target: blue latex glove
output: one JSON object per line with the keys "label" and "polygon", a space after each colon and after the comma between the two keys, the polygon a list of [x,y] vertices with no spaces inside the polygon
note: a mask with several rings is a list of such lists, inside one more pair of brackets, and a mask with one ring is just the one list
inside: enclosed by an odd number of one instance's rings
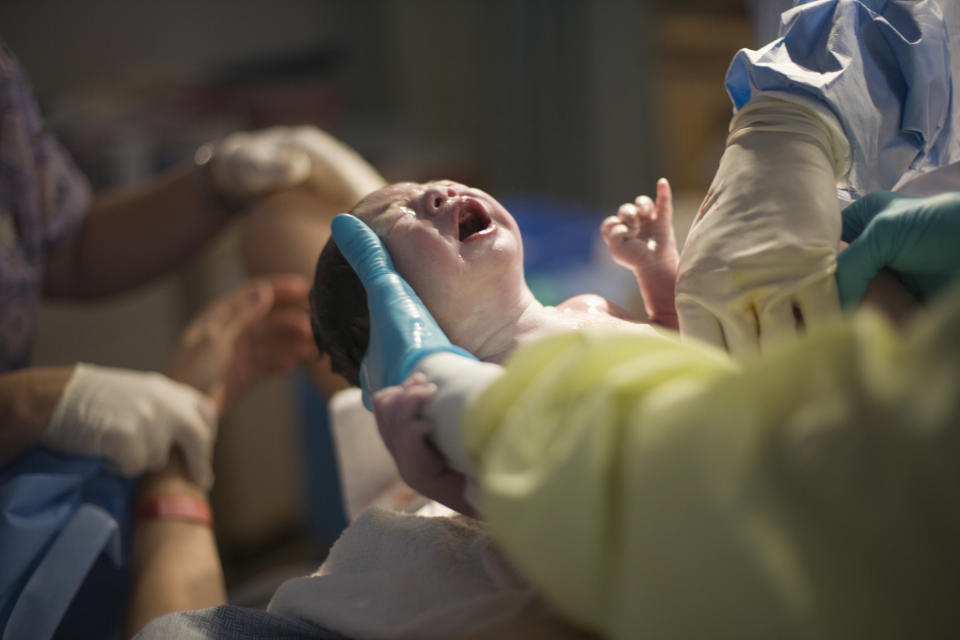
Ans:
{"label": "blue latex glove", "polygon": [[438,352],[450,352],[476,360],[474,355],[451,343],[413,289],[396,272],[391,259],[380,238],[364,223],[350,214],[340,214],[332,221],[332,233],[337,246],[359,277],[365,288],[370,316],[370,339],[361,367],[360,376],[364,405],[372,410],[372,394],[382,388],[399,384],[407,378],[418,361],[427,355]]}
{"label": "blue latex glove", "polygon": [[906,196],[887,191],[870,193],[843,210],[842,239],[852,244],[839,255],[836,278],[842,307],[848,308],[860,301],[870,281],[880,268],[887,267],[895,273],[911,293],[921,300],[929,299],[945,288],[960,271],[960,193],[947,193],[924,198]]}

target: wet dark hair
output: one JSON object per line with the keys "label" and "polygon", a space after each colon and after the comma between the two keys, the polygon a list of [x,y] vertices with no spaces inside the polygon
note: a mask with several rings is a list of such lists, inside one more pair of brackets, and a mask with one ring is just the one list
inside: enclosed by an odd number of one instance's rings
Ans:
{"label": "wet dark hair", "polygon": [[329,354],[333,371],[345,377],[350,384],[359,387],[359,371],[361,362],[369,341],[369,315],[364,286],[331,237],[322,250],[317,263],[313,285],[309,294],[311,326],[315,342],[321,354]]}

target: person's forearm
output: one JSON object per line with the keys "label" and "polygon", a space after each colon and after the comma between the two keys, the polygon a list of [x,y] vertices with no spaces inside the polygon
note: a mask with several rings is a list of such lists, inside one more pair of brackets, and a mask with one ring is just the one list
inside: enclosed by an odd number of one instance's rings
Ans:
{"label": "person's forearm", "polygon": [[38,444],[42,434],[49,422],[55,406],[73,371],[73,367],[38,367],[0,374],[0,467],[4,466],[25,450]]}
{"label": "person's forearm", "polygon": [[[164,614],[220,605],[227,601],[222,569],[212,528],[205,524],[178,520],[156,519],[139,522],[134,527],[131,558],[131,585],[127,616],[127,636],[135,634],[151,620]],[[175,455],[165,470],[144,476],[138,491],[138,502],[158,496],[185,496],[205,500],[206,496],[198,487],[185,479],[179,458]]]}
{"label": "person's forearm", "polygon": [[43,289],[47,295],[74,298],[96,297],[120,292],[170,272],[196,251],[229,221],[229,217],[196,182],[191,167],[182,167],[141,187],[105,193],[94,200],[88,217],[74,240],[48,262]]}

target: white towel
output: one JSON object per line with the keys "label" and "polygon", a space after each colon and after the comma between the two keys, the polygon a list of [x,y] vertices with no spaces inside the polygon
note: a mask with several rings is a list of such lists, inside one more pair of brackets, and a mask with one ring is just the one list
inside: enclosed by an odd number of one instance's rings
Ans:
{"label": "white towel", "polygon": [[371,508],[361,514],[334,544],[326,561],[315,574],[286,582],[277,590],[267,610],[276,614],[303,619],[348,636],[374,640],[408,638],[447,638],[505,622],[527,611],[539,611],[541,606],[532,589],[509,568],[481,522],[464,516],[426,517]]}

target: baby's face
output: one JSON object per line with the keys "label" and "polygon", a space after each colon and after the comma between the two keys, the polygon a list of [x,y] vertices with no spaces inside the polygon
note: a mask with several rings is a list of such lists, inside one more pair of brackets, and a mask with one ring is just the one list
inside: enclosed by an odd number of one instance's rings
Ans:
{"label": "baby's face", "polygon": [[522,274],[522,242],[516,221],[494,198],[482,191],[452,181],[439,181],[427,183],[398,183],[382,188],[363,199],[353,210],[353,214],[368,224],[384,242],[398,271],[411,285],[443,326],[445,321],[454,321],[463,313],[468,313],[484,295],[495,294],[504,278]]}

